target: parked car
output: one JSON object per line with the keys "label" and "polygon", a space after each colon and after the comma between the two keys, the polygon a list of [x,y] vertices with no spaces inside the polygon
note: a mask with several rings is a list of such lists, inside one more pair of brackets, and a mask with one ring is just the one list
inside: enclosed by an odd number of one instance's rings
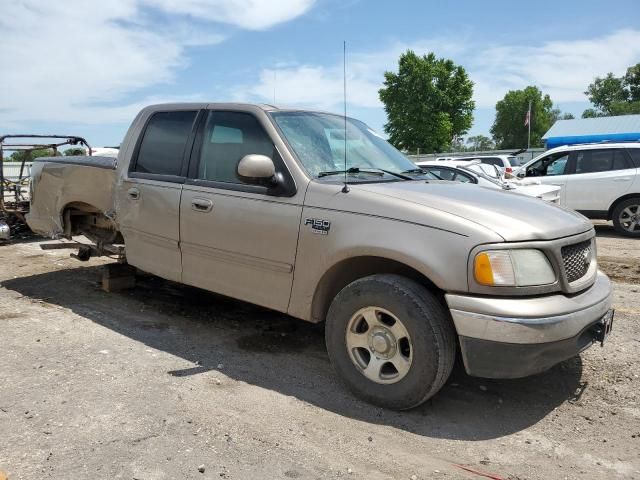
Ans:
{"label": "parked car", "polygon": [[615,228],[620,234],[640,238],[640,141],[631,143],[606,143],[565,146],[551,149],[528,162],[514,173],[519,178],[534,178],[544,184],[556,185],[562,187],[559,204],[575,210],[592,219],[612,220]]}
{"label": "parked car", "polygon": [[539,182],[505,181],[497,167],[492,165],[482,164],[479,160],[467,161],[439,161],[416,162],[416,164],[425,171],[434,175],[439,179],[474,184],[490,188],[501,189],[535,197],[551,203],[558,203],[561,187],[550,185],[543,185]]}
{"label": "parked car", "polygon": [[605,339],[612,326],[611,283],[597,268],[594,226],[579,214],[521,195],[454,182],[434,181],[362,122],[336,115],[262,105],[201,103],[157,105],[144,108],[129,128],[117,159],[102,157],[43,157],[34,162],[29,226],[39,233],[68,238],[81,234],[96,242],[91,254],[124,250],[128,264],[152,274],[267,307],[310,322],[325,322],[325,339],[330,361],[345,384],[362,399],[397,410],[415,407],[434,395],[449,378],[458,350],[470,375],[495,378],[513,378],[539,373]]}
{"label": "parked car", "polygon": [[512,173],[514,169],[518,168],[521,164],[521,160],[517,157],[512,155],[481,155],[477,156],[473,156],[457,157],[452,160],[461,161],[480,160],[481,163],[490,165],[494,165],[500,168],[503,173]]}

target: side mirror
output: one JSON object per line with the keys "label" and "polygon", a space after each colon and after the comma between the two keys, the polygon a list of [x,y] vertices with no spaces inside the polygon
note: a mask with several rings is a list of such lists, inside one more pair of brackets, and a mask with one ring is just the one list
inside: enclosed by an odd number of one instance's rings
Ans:
{"label": "side mirror", "polygon": [[273,180],[276,174],[274,162],[270,158],[264,155],[256,154],[250,154],[243,157],[238,164],[237,169],[238,176],[249,183],[264,183],[265,180]]}
{"label": "side mirror", "polygon": [[523,170],[522,170],[518,172],[517,175],[518,178],[525,178],[526,176],[526,172]]}

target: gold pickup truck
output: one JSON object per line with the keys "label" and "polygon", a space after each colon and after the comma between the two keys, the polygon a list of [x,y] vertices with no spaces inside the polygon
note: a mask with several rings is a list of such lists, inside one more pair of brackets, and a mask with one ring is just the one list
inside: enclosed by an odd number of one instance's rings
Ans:
{"label": "gold pickup truck", "polygon": [[157,104],[143,109],[134,120],[122,144],[118,158],[90,157],[40,158],[32,168],[30,228],[44,235],[70,238],[81,233],[96,243],[96,251],[115,245],[124,248],[127,262],[143,271],[280,311],[309,322],[326,322],[326,345],[331,361],[342,380],[354,393],[373,403],[395,409],[413,408],[435,394],[446,382],[458,353],[469,375],[497,378],[520,377],[540,372],[605,339],[612,326],[611,284],[598,270],[593,225],[581,215],[531,197],[475,185],[442,181],[422,171],[361,121],[330,114],[255,104]]}

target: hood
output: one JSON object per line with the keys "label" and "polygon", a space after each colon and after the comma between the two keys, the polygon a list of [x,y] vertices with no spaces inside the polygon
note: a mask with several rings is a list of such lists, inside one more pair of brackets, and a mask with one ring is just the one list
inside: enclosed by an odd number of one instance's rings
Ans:
{"label": "hood", "polygon": [[476,185],[453,182],[424,181],[408,181],[370,184],[352,184],[350,188],[376,195],[384,196],[448,213],[480,225],[498,234],[506,241],[546,240],[564,237],[585,232],[593,228],[590,221],[576,212],[524,195],[502,190],[482,187]]}

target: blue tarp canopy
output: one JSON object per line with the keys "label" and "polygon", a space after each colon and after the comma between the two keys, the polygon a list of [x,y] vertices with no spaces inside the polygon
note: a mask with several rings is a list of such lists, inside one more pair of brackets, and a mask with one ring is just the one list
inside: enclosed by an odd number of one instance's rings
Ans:
{"label": "blue tarp canopy", "polygon": [[564,145],[604,142],[619,142],[640,141],[640,115],[624,115],[626,116],[603,117],[580,119],[562,120],[556,121],[549,131],[542,137],[548,149]]}

